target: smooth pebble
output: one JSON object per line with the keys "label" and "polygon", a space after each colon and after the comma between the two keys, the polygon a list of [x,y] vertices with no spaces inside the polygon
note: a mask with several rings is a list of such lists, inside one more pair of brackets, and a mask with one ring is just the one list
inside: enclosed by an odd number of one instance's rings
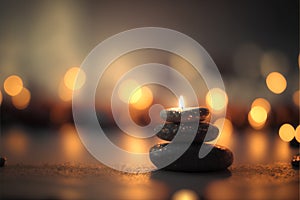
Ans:
{"label": "smooth pebble", "polygon": [[[228,168],[233,162],[233,154],[228,148],[217,145],[213,145],[203,143],[202,145],[196,144],[191,144],[189,148],[176,160],[167,166],[162,167],[162,163],[165,163],[166,160],[174,160],[175,152],[181,151],[182,148],[184,148],[182,144],[179,143],[170,147],[169,143],[163,143],[165,144],[160,144],[153,146],[150,150],[150,159],[156,167],[161,168],[167,170],[175,171],[194,172],[216,171],[220,170],[224,170]],[[212,148],[210,152],[203,158],[198,158],[200,148]]]}

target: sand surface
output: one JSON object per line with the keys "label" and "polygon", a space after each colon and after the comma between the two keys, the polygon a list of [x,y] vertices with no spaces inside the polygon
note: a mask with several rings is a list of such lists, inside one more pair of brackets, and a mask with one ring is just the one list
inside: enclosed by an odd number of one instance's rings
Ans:
{"label": "sand surface", "polygon": [[1,199],[172,199],[177,192],[183,189],[197,194],[197,199],[299,199],[299,170],[293,169],[290,163],[279,162],[266,165],[235,165],[231,167],[226,171],[221,172],[203,173],[186,173],[163,171],[156,171],[149,173],[138,173],[132,174],[116,171],[100,164],[89,164],[91,165],[76,163],[28,165],[20,164],[8,165],[0,169],[0,177]]}

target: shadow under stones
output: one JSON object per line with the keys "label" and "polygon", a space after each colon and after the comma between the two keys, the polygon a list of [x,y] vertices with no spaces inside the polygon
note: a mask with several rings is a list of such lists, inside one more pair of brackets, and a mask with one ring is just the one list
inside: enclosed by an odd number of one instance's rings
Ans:
{"label": "shadow under stones", "polygon": [[196,173],[182,172],[178,172],[162,170],[155,171],[151,173],[150,179],[162,182],[168,186],[170,191],[170,196],[167,198],[171,199],[171,198],[176,191],[183,189],[187,189],[192,190],[197,193],[199,199],[202,199],[203,195],[203,193],[208,185],[212,182],[219,180],[226,179],[230,177],[231,177],[231,173],[232,172],[227,169],[223,171],[208,172]]}

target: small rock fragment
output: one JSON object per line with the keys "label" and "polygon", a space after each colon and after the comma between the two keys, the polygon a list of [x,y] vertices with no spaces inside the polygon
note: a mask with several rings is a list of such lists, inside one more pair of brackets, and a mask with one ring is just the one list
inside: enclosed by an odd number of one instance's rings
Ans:
{"label": "small rock fragment", "polygon": [[6,158],[4,157],[0,157],[0,167],[4,167],[6,160]]}

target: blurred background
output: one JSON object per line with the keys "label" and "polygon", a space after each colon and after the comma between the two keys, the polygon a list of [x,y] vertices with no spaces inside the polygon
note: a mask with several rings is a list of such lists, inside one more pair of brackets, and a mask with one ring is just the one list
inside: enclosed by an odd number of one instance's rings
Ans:
{"label": "blurred background", "polygon": [[[129,70],[140,64],[151,62],[156,62],[168,65],[184,74],[198,92],[199,104],[217,112],[227,108],[226,118],[210,122],[218,126],[224,121],[224,128],[218,142],[231,148],[237,156],[236,162],[248,160],[241,153],[239,145],[249,150],[245,153],[251,157],[253,162],[268,161],[267,157],[273,160],[290,160],[291,148],[299,146],[300,138],[299,113],[299,4],[298,0],[254,1],[86,1],[20,1],[16,0],[8,1],[1,0],[0,15],[0,83],[1,123],[1,139],[0,154],[8,157],[11,162],[33,162],[37,160],[43,162],[78,160],[84,161],[87,155],[77,135],[72,118],[72,92],[82,87],[88,77],[79,68],[84,59],[95,46],[110,36],[129,29],[148,26],[169,28],[179,31],[191,37],[204,47],[216,64],[222,76],[227,91],[217,89],[207,90],[202,77],[196,74],[193,68],[187,61],[172,53],[151,49],[132,52],[114,61],[99,82],[96,98],[96,107],[101,124],[109,129],[116,126],[110,110],[110,99],[112,91],[119,78]],[[147,85],[131,93],[138,83],[133,80],[128,80],[120,86],[117,97],[129,103],[132,119],[141,126],[149,123],[148,111],[151,105],[159,103],[167,107],[177,107],[177,99],[165,88],[155,85]],[[150,147],[134,139],[121,139],[120,145],[133,152],[148,151]],[[176,85],[176,79],[166,76],[170,81]],[[187,106],[191,106],[185,98]],[[79,80],[74,84],[75,77]]]}

